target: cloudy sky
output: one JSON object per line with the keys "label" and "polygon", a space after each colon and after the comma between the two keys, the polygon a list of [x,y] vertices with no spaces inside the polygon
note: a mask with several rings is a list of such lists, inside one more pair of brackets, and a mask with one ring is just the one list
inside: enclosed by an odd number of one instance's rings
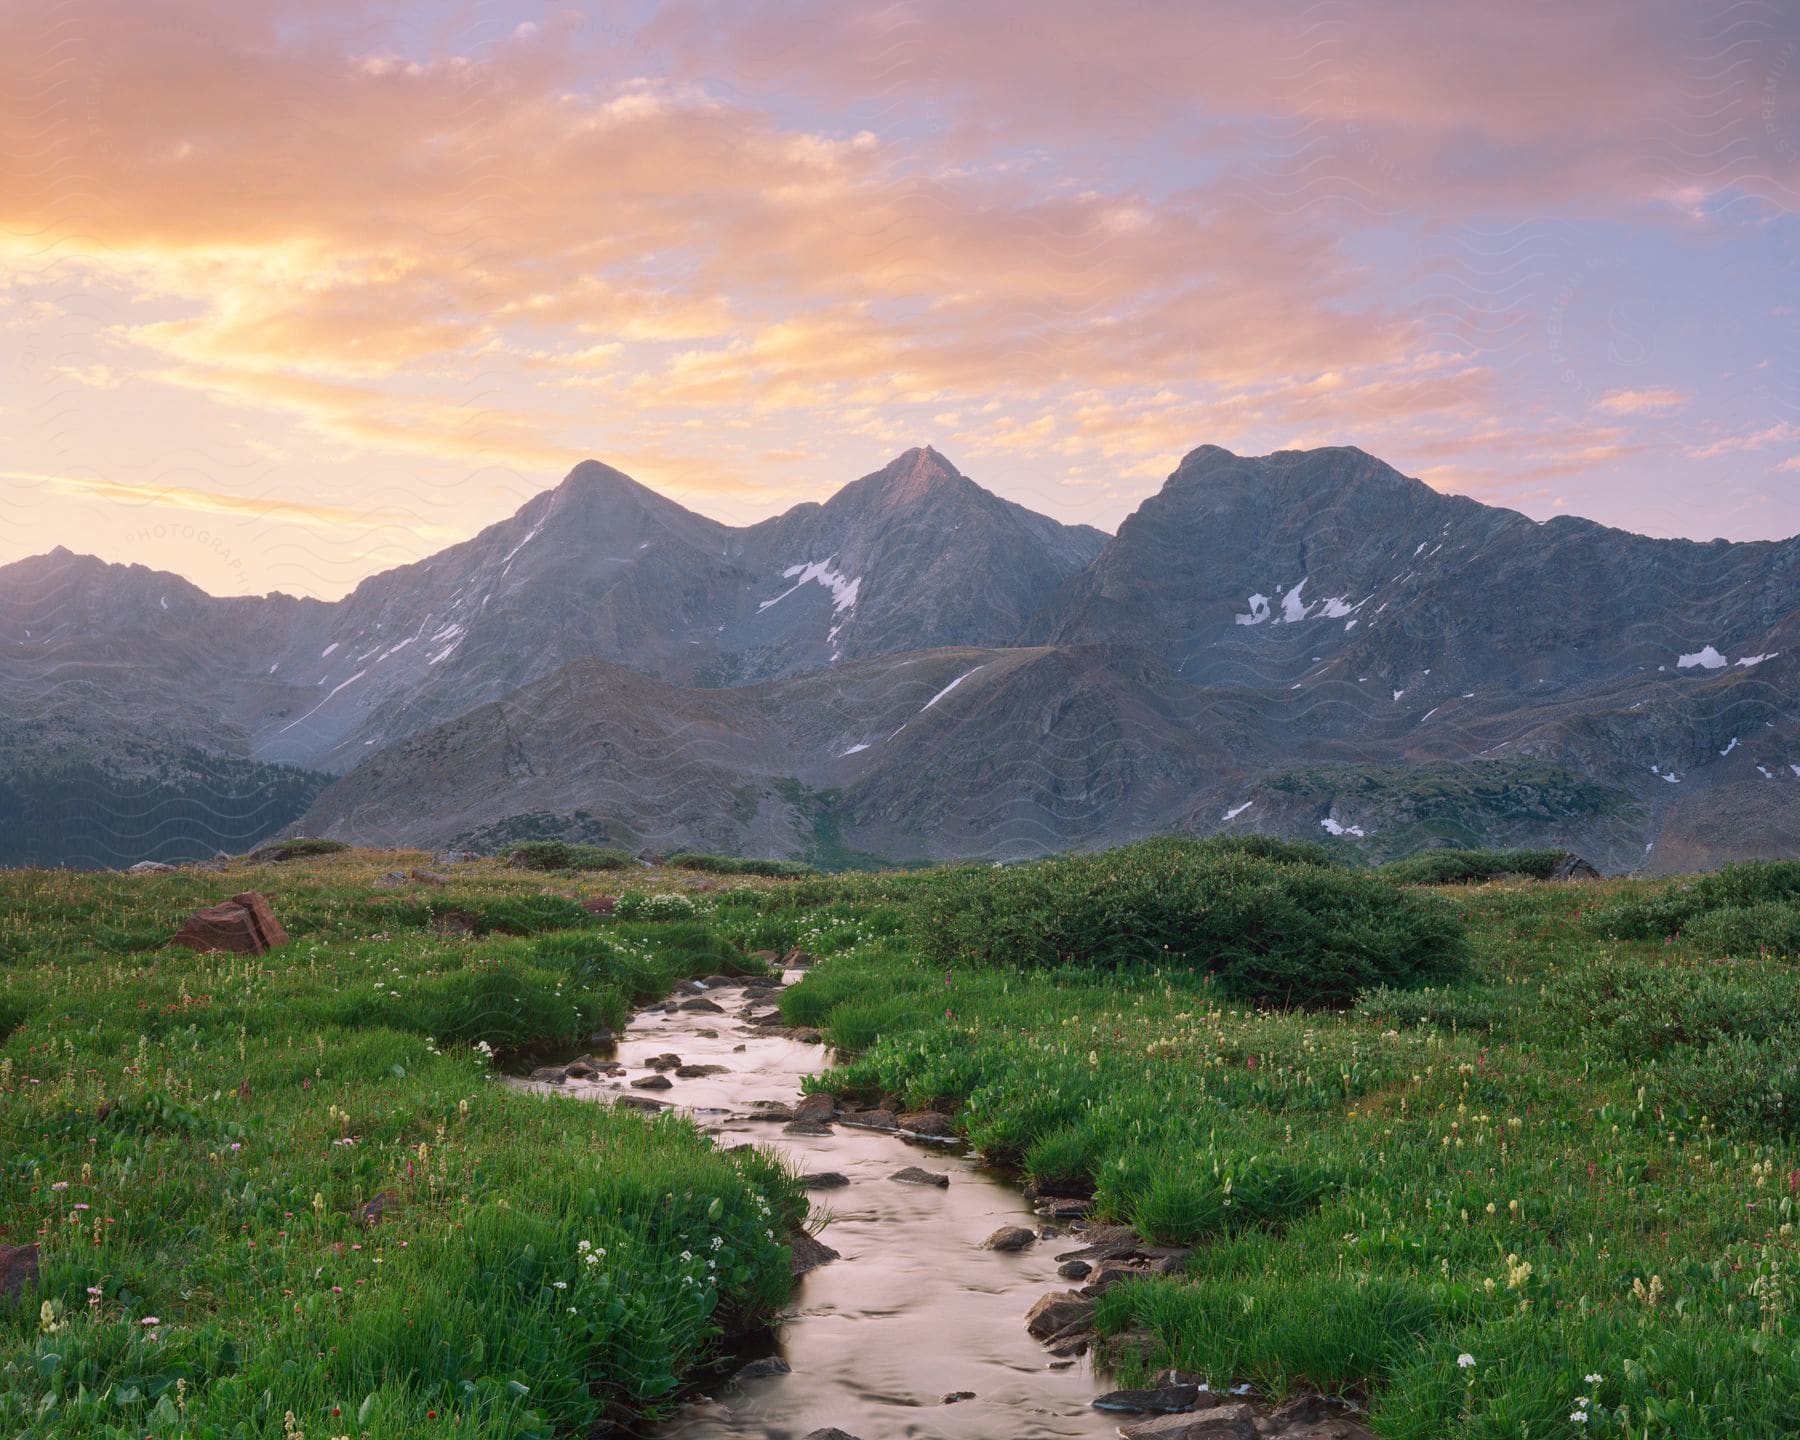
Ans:
{"label": "cloudy sky", "polygon": [[915,0],[890,3],[347,4],[329,0],[17,0],[0,12],[0,564],[57,545],[180,572],[213,591],[340,594],[366,575],[473,533],[593,455],[708,514],[743,523],[829,491],[926,441],[991,489],[1064,518],[1113,527],[1198,443],[1244,451],[1355,443],[1435,485],[1542,516],[1568,511],[1656,535],[1778,537],[1800,529],[1800,5],[1749,0],[1310,0],[1261,3]]}

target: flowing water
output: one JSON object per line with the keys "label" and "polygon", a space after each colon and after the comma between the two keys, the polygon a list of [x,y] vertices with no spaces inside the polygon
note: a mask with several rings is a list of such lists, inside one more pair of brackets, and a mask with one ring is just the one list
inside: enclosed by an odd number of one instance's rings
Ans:
{"label": "flowing water", "polygon": [[[981,1166],[960,1143],[926,1142],[836,1122],[830,1136],[788,1135],[778,1123],[750,1118],[753,1101],[797,1102],[802,1079],[827,1067],[827,1050],[741,1021],[742,995],[733,987],[708,992],[726,1013],[645,1011],[621,1035],[614,1057],[628,1072],[596,1084],[571,1080],[565,1092],[605,1100],[652,1072],[646,1061],[673,1051],[687,1064],[721,1064],[727,1073],[675,1081],[655,1096],[683,1107],[727,1145],[748,1141],[779,1146],[808,1172],[839,1172],[849,1185],[813,1193],[814,1209],[830,1217],[820,1238],[842,1256],[801,1276],[776,1333],[775,1351],[792,1366],[789,1374],[716,1383],[648,1434],[658,1440],[712,1440],[712,1436],[799,1440],[817,1428],[836,1427],[864,1440],[927,1436],[934,1440],[1046,1440],[1117,1435],[1118,1419],[1090,1407],[1104,1389],[1086,1358],[1058,1362],[1025,1332],[1025,1315],[1039,1295],[1076,1284],[1057,1277],[1055,1256],[1081,1247],[1078,1237],[1045,1238],[1017,1254],[981,1249],[981,1241],[1004,1224],[1043,1228],[1016,1187]],[[948,1188],[895,1182],[890,1175],[909,1164],[949,1175]],[[944,1403],[954,1392],[973,1392],[973,1398]]]}

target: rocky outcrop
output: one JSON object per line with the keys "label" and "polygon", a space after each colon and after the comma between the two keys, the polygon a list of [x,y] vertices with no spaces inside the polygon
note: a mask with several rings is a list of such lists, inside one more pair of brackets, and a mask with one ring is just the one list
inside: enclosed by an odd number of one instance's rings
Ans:
{"label": "rocky outcrop", "polygon": [[232,896],[229,901],[196,911],[169,943],[198,951],[222,951],[247,954],[261,954],[287,944],[289,937],[266,900],[259,892],[251,891]]}

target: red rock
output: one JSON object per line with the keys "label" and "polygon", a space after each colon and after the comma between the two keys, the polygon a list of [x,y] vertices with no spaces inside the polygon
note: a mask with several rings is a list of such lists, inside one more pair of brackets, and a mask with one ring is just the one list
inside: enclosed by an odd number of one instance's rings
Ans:
{"label": "red rock", "polygon": [[191,916],[171,942],[199,952],[218,951],[257,955],[289,942],[289,937],[261,893],[252,891],[233,896],[230,901],[201,909]]}

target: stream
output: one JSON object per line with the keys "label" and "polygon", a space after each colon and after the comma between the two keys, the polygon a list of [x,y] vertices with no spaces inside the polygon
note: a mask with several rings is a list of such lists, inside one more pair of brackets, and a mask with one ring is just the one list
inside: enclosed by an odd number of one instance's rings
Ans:
{"label": "stream", "polygon": [[[537,1087],[607,1102],[628,1094],[677,1104],[726,1145],[748,1142],[781,1146],[806,1172],[838,1172],[849,1184],[812,1193],[815,1214],[830,1217],[819,1238],[841,1256],[802,1275],[776,1328],[774,1352],[791,1365],[791,1373],[721,1381],[645,1434],[655,1440],[707,1440],[725,1436],[796,1440],[830,1426],[865,1440],[915,1437],[948,1440],[1117,1436],[1121,1417],[1091,1408],[1104,1389],[1086,1357],[1059,1362],[1026,1332],[1026,1313],[1041,1295],[1079,1283],[1058,1278],[1056,1257],[1083,1244],[1066,1232],[1010,1254],[984,1249],[980,1242],[1004,1225],[1045,1229],[1015,1186],[982,1167],[962,1141],[930,1141],[834,1122],[828,1135],[787,1134],[783,1123],[752,1117],[755,1102],[797,1103],[803,1079],[827,1067],[827,1049],[743,1020],[742,982],[705,991],[724,1011],[652,1008],[635,1015],[612,1055],[626,1073]],[[726,1066],[724,1073],[672,1080],[672,1089],[647,1091],[630,1083],[657,1073],[647,1062],[671,1052],[685,1064]],[[948,1187],[899,1182],[889,1177],[909,1165],[949,1175]],[[972,1392],[972,1398],[945,1403],[954,1392]]]}

